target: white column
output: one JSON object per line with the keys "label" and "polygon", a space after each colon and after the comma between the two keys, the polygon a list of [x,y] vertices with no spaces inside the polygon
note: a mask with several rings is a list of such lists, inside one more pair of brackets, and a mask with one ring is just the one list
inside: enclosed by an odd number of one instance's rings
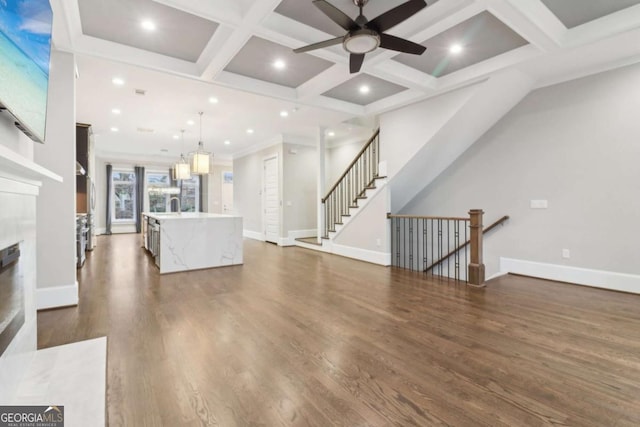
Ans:
{"label": "white column", "polygon": [[325,184],[325,152],[326,148],[325,139],[325,135],[326,127],[319,127],[318,131],[317,146],[317,237],[318,243],[322,243],[322,237],[324,233],[324,206],[321,199],[325,196],[326,187]]}
{"label": "white column", "polygon": [[76,179],[75,168],[76,150],[75,146],[76,134],[75,93],[75,58],[73,54],[55,50],[51,52],[51,68],[49,84],[46,135],[46,143],[34,145],[34,161],[62,177],[64,182],[47,181],[43,183],[37,203],[37,288],[38,308],[74,305],[78,303],[78,286],[76,280]]}

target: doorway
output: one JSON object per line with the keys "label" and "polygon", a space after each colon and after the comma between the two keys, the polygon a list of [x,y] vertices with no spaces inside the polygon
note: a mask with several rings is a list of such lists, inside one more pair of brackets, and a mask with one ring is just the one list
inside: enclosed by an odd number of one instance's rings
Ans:
{"label": "doorway", "polygon": [[222,209],[222,214],[233,214],[233,171],[226,171],[222,171],[221,195]]}
{"label": "doorway", "polygon": [[265,236],[265,241],[278,244],[280,227],[280,210],[279,187],[278,157],[274,156],[264,160],[263,177],[264,188],[263,193],[263,220]]}

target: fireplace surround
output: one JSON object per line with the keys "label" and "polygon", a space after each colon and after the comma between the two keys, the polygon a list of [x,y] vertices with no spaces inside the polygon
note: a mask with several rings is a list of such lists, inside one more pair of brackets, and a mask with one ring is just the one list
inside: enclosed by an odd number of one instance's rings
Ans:
{"label": "fireplace surround", "polygon": [[20,254],[19,244],[14,244],[6,248],[0,250],[0,355],[2,355],[17,333],[24,324],[25,320],[24,290],[19,260]]}

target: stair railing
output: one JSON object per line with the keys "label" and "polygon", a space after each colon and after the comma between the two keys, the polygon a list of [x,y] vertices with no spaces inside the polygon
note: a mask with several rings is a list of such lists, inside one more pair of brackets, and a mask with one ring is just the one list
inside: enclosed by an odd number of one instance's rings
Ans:
{"label": "stair railing", "polygon": [[469,217],[437,217],[387,214],[391,224],[391,250],[393,266],[450,278],[456,280],[465,282],[473,286],[483,286],[485,275],[483,260],[483,234],[505,222],[510,217],[504,216],[489,227],[483,230],[483,211],[479,209],[469,211]]}
{"label": "stair railing", "polygon": [[357,201],[363,198],[367,189],[372,187],[375,181],[380,176],[378,167],[380,158],[379,128],[363,147],[345,171],[322,200],[324,207],[324,228],[322,237],[329,238],[329,232],[335,231],[336,224],[343,224],[343,217],[349,216],[349,209],[358,206]]}

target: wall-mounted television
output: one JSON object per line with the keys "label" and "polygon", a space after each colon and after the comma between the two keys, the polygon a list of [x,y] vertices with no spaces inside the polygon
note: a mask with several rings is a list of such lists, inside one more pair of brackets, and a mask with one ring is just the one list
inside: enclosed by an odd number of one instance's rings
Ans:
{"label": "wall-mounted television", "polygon": [[5,109],[12,114],[18,127],[34,141],[45,142],[46,116],[53,13],[48,0],[0,0],[0,108]]}

